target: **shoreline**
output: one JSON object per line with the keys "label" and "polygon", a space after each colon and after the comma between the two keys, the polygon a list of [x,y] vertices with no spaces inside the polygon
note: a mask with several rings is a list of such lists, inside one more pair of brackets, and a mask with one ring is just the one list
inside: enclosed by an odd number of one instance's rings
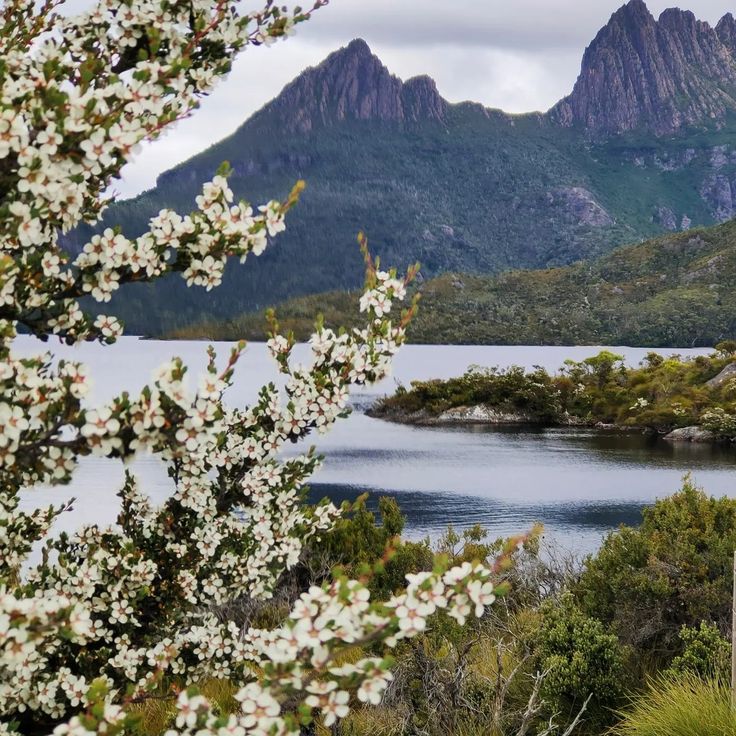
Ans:
{"label": "shoreline", "polygon": [[369,417],[398,424],[420,427],[471,427],[475,426],[498,427],[575,428],[622,433],[638,432],[644,434],[655,435],[665,441],[675,443],[716,444],[733,445],[734,441],[716,435],[710,431],[697,426],[691,426],[672,429],[659,429],[643,426],[614,424],[568,416],[565,421],[548,421],[536,416],[520,413],[503,412],[484,405],[454,407],[439,414],[432,414],[424,409],[414,412],[409,412],[398,410],[377,410],[373,406],[364,413]]}

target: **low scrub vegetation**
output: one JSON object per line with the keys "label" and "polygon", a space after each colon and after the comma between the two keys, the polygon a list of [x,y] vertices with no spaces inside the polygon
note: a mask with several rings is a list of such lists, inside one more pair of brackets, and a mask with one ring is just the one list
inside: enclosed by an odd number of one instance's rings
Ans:
{"label": "low scrub vegetation", "polygon": [[410,421],[436,418],[452,408],[482,406],[539,424],[606,424],[664,432],[680,427],[699,426],[724,439],[736,438],[736,372],[724,371],[734,361],[735,342],[721,342],[712,355],[687,358],[676,356],[666,358],[651,352],[637,368],[626,367],[622,356],[606,351],[580,362],[567,361],[561,373],[552,375],[542,368],[526,371],[518,366],[505,369],[472,367],[462,376],[453,379],[413,382],[410,388],[400,387],[393,396],[382,399],[372,411],[375,416]]}
{"label": "low scrub vegetation", "polygon": [[[580,561],[545,543],[539,529],[518,540],[490,540],[480,526],[458,532],[450,528],[440,540],[401,541],[404,519],[395,501],[382,497],[373,509],[362,496],[332,531],[305,546],[299,565],[282,579],[272,601],[258,602],[245,598],[219,615],[242,626],[272,625],[285,616],[303,587],[330,579],[336,567],[367,580],[374,596],[385,601],[405,585],[405,575],[431,569],[441,561],[455,565],[474,560],[505,560],[496,573],[502,580],[500,599],[480,619],[461,626],[448,615],[437,615],[417,639],[404,642],[395,650],[394,678],[381,701],[356,705],[344,721],[334,724],[315,723],[313,736],[450,736],[736,736],[736,724],[726,686],[730,665],[731,562],[736,539],[736,500],[710,497],[687,480],[678,492],[645,510],[640,527],[623,526],[607,536],[598,552]],[[142,733],[155,736],[165,731],[174,716],[174,709],[153,699],[140,708]],[[224,714],[236,706],[226,680],[202,684]],[[372,654],[371,644],[343,654],[343,665]]]}
{"label": "low scrub vegetation", "polygon": [[[409,330],[409,341],[419,344],[548,345],[634,345],[652,347],[710,346],[721,340],[736,338],[736,293],[731,287],[736,277],[736,222],[732,221],[718,226],[669,235],[635,245],[619,248],[605,256],[559,268],[511,271],[496,276],[473,273],[446,273],[421,284],[422,309]],[[360,320],[355,308],[355,295],[345,291],[330,291],[273,303],[282,324],[295,332],[297,338],[307,340],[313,329],[314,315],[322,312],[328,325],[358,326]],[[268,325],[263,312],[254,311],[227,318],[191,321],[172,336],[185,338],[242,339],[263,340]]]}

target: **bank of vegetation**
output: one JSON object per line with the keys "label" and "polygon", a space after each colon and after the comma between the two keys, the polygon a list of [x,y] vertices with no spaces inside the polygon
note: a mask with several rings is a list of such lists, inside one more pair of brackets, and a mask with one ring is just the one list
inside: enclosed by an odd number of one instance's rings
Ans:
{"label": "bank of vegetation", "polygon": [[[736,279],[736,220],[722,225],[664,236],[644,243],[620,248],[603,257],[558,268],[509,272],[496,276],[466,273],[446,274],[420,284],[422,299],[420,311],[410,327],[409,341],[419,344],[628,345],[651,347],[707,347],[723,340],[736,338],[736,291],[731,287]],[[283,327],[293,330],[298,339],[307,339],[313,330],[315,313],[323,313],[327,326],[360,325],[355,292],[336,291],[300,297],[273,304]],[[204,321],[171,333],[171,337],[234,340],[241,339],[262,340],[267,328],[264,312],[250,312],[228,319]]]}
{"label": "bank of vegetation", "polygon": [[642,429],[664,434],[672,433],[671,438],[730,440],[736,439],[736,341],[719,343],[712,355],[687,358],[649,353],[638,367],[627,367],[622,356],[606,351],[579,362],[567,361],[559,373],[551,374],[541,367],[526,371],[518,366],[505,369],[472,367],[462,376],[446,380],[417,381],[378,401],[371,411],[373,416],[401,422],[418,424],[467,423],[521,423],[547,425],[570,425],[607,426],[625,429]]}
{"label": "bank of vegetation", "polygon": [[[322,540],[309,543],[298,566],[283,578],[272,601],[242,600],[220,614],[244,626],[271,626],[284,618],[305,584],[321,584],[336,567],[369,580],[372,596],[386,601],[405,584],[405,575],[431,569],[441,556],[458,565],[466,561],[504,559],[496,574],[503,594],[481,619],[460,626],[446,614],[435,617],[418,639],[401,644],[395,652],[394,678],[381,703],[356,705],[345,721],[329,727],[317,723],[312,736],[523,736],[531,734],[553,736],[732,736],[736,731],[727,683],[730,665],[731,568],[736,539],[736,500],[711,498],[687,480],[680,491],[644,510],[639,528],[625,526],[607,535],[599,551],[580,561],[546,543],[540,529],[521,540],[490,540],[479,526],[459,533],[450,529],[437,543],[400,541],[404,520],[397,503],[387,497],[379,500],[379,517],[361,501]],[[141,730],[147,736],[160,735],[171,722],[173,707],[168,701],[150,701],[140,708]],[[225,713],[238,706],[225,680],[205,682],[204,689]],[[370,647],[356,646],[344,663],[372,654]]]}

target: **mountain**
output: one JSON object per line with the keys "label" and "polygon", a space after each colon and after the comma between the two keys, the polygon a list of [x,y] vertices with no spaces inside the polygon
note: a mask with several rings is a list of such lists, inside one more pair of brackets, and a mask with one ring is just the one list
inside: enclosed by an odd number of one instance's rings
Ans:
{"label": "mountain", "polygon": [[[595,261],[553,269],[512,272],[498,276],[447,274],[420,285],[422,296],[419,312],[408,333],[413,343],[557,345],[589,344],[664,347],[712,346],[723,339],[736,339],[736,220],[726,224],[669,235],[637,245],[621,248]],[[361,319],[357,312],[358,292],[334,292],[292,299],[275,307],[281,325],[303,339],[312,333],[315,315],[322,312],[327,326],[357,326]],[[231,340],[238,338],[262,340],[267,326],[263,313],[250,313],[225,322],[198,325],[176,332],[173,337]]]}
{"label": "mountain", "polygon": [[[612,17],[585,53],[580,76],[571,95],[545,114],[510,115],[475,103],[448,104],[427,76],[403,81],[392,75],[362,40],[356,40],[301,75],[229,137],[159,177],[155,189],[110,208],[103,225],[122,223],[125,234],[136,235],[145,229],[148,218],[165,206],[189,212],[203,181],[208,180],[224,159],[235,171],[230,182],[236,194],[254,202],[286,195],[297,178],[306,179],[308,187],[298,207],[289,216],[287,230],[263,256],[228,270],[223,287],[210,293],[187,289],[179,278],[120,291],[111,304],[133,333],[158,333],[206,320],[222,320],[296,296],[359,286],[363,265],[354,239],[364,229],[384,263],[402,267],[419,260],[426,279],[448,272],[497,273],[513,269],[558,266],[603,255],[618,246],[668,232],[725,221],[736,213],[736,91],[736,20],[726,15],[714,29],[683,10],[666,11],[656,21],[641,0],[632,0]],[[72,251],[90,235],[82,228],[67,238]]]}
{"label": "mountain", "polygon": [[415,77],[405,82],[390,74],[362,39],[355,39],[345,48],[330,55],[323,64],[302,74],[285,88],[279,96],[255,115],[251,122],[256,125],[263,121],[281,131],[299,134],[307,133],[318,127],[331,127],[351,120],[378,121],[389,124],[418,123],[432,121],[444,123],[447,104],[441,97],[433,80],[426,76]]}
{"label": "mountain", "polygon": [[585,52],[580,75],[570,96],[562,100],[550,114],[563,125],[579,125],[595,137],[645,130],[658,135],[671,134],[688,127],[712,124],[724,125],[736,110],[736,60],[733,54],[736,25],[732,15],[725,16],[715,29],[696,18],[693,13],[675,8],[667,10],[656,21],[642,0],[632,0],[613,15]]}

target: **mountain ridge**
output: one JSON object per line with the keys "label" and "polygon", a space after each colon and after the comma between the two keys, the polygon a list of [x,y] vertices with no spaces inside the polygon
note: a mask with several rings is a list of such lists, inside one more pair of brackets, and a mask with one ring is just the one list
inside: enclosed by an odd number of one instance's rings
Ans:
{"label": "mountain ridge", "polygon": [[397,123],[430,120],[443,122],[447,103],[440,95],[434,81],[427,75],[418,76],[404,81],[389,72],[363,39],[357,38],[344,47],[332,53],[319,65],[306,69],[282,90],[280,94],[251,118],[256,125],[261,117],[277,116],[286,131],[304,133],[311,131],[317,124],[328,125],[348,120],[378,120]]}
{"label": "mountain ridge", "polygon": [[[514,116],[543,116],[562,126],[581,126],[596,137],[646,129],[658,136],[673,133],[685,127],[721,122],[728,113],[736,113],[736,20],[731,12],[724,15],[715,27],[697,18],[692,11],[675,8],[665,9],[656,20],[643,0],[630,0],[612,15],[584,52],[580,73],[571,93],[544,112],[519,113]],[[403,81],[389,72],[364,39],[358,38],[332,53],[318,65],[306,69],[251,118],[252,122],[275,114],[287,131],[305,133],[318,124],[329,125],[349,119],[374,119],[396,123],[427,121],[444,122],[446,110],[450,104],[441,96],[433,79],[426,74]],[[472,101],[465,102],[479,105],[489,113],[510,114]]]}
{"label": "mountain ridge", "polygon": [[671,134],[687,126],[722,120],[736,109],[736,61],[733,55],[734,26],[733,17],[724,16],[715,28],[697,19],[692,12],[673,8],[663,11],[656,20],[642,0],[631,0],[614,13],[584,53],[580,75],[571,94],[554,106],[552,114],[563,125],[580,124],[592,135],[609,135],[644,129],[659,135]]}
{"label": "mountain ridge", "polygon": [[[473,103],[448,103],[428,76],[401,81],[358,38],[303,73],[229,137],[160,176],[155,189],[113,206],[102,226],[123,222],[126,234],[134,236],[145,230],[148,218],[165,206],[188,212],[201,186],[225,159],[232,165],[231,185],[236,195],[254,202],[286,195],[297,178],[309,184],[276,245],[245,268],[229,267],[223,287],[209,294],[188,290],[174,277],[155,287],[134,286],[113,298],[112,310],[127,321],[130,330],[147,333],[165,331],[206,319],[223,319],[295,296],[358,286],[362,275],[361,259],[354,245],[356,232],[366,230],[383,262],[402,268],[419,260],[428,279],[446,272],[497,273],[512,269],[550,267],[601,256],[615,247],[667,232],[722,221],[736,214],[736,126],[732,124],[728,84],[736,22],[726,15],[714,30],[687,11],[664,12],[656,22],[640,0],[631,0],[600,32],[584,56],[582,71],[607,62],[611,78],[623,70],[667,68],[687,95],[682,111],[665,106],[650,122],[668,129],[677,111],[677,135],[657,135],[650,129],[630,126],[658,100],[660,77],[638,77],[637,110],[626,110],[627,94],[603,100],[619,112],[610,116],[615,134],[584,128],[572,118],[560,122],[558,106],[550,112],[511,115]],[[720,84],[723,88],[716,112],[701,104],[699,95]],[[710,54],[708,78],[691,76],[692,64],[703,54]],[[658,44],[667,42],[682,63],[663,67]],[[70,249],[78,248],[90,232],[81,230],[67,238]]]}

